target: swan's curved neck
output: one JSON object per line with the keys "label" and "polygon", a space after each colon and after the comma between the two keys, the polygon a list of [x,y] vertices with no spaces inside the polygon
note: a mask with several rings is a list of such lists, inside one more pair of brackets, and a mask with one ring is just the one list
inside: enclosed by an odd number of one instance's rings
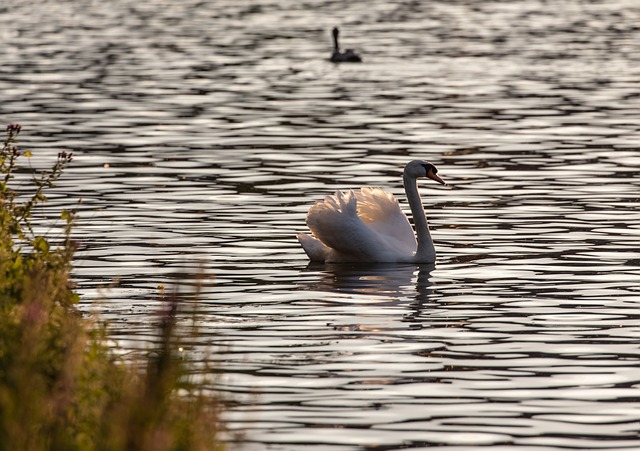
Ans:
{"label": "swan's curved neck", "polygon": [[416,262],[435,262],[435,248],[430,233],[425,213],[418,190],[416,178],[408,176],[404,173],[403,180],[405,190],[413,218],[415,231],[417,236],[417,251],[415,257]]}

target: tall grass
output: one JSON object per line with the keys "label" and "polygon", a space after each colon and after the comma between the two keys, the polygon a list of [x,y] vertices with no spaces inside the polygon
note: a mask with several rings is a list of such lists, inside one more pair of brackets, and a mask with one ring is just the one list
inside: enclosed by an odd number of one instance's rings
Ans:
{"label": "tall grass", "polygon": [[53,186],[74,156],[62,151],[52,169],[39,174],[32,173],[29,185],[21,181],[19,190],[14,187],[16,173],[22,159],[31,158],[31,153],[20,149],[16,143],[21,126],[9,125],[0,156],[0,450],[42,451],[47,450],[81,451],[104,450],[160,451],[223,450],[220,434],[224,426],[220,419],[221,403],[202,381],[196,383],[191,377],[190,361],[182,356],[183,333],[176,328],[181,304],[176,296],[165,296],[165,309],[156,317],[157,335],[153,348],[134,359],[123,360],[106,343],[109,337],[106,326],[83,317],[76,307],[78,297],[70,281],[74,246],[70,236],[76,215],[71,211],[62,211],[63,234],[55,243],[49,237],[37,235],[31,222],[35,206],[46,201],[46,191]]}

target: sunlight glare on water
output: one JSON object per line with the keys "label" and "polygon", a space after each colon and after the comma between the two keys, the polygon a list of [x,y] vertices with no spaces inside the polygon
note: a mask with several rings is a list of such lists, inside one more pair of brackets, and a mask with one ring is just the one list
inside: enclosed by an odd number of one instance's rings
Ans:
{"label": "sunlight glare on water", "polygon": [[[77,155],[42,213],[42,228],[56,228],[55,213],[82,200],[76,235],[81,244],[74,272],[85,309],[97,304],[120,340],[133,346],[148,340],[149,316],[157,310],[157,285],[188,287],[201,270],[212,277],[200,297],[202,335],[190,350],[216,361],[222,372],[219,389],[236,402],[227,413],[231,429],[245,432],[245,450],[363,450],[424,449],[471,450],[639,449],[640,327],[640,130],[640,5],[631,0],[595,0],[415,1],[135,1],[129,0],[56,2],[25,0],[7,7],[0,16],[0,118],[23,124],[22,145],[34,152],[34,164],[45,164],[64,148]],[[433,162],[451,187],[419,182],[438,254],[437,265],[311,265],[295,239],[311,203],[336,190],[372,184],[393,192],[406,207],[401,168],[414,157]],[[354,47],[363,56],[363,64],[329,64],[331,27],[340,25],[344,48]]]}

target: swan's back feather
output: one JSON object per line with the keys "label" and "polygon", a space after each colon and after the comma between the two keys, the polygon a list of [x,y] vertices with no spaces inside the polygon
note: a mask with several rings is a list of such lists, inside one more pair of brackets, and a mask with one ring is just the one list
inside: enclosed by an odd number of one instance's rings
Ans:
{"label": "swan's back feather", "polygon": [[378,188],[372,187],[362,187],[359,193],[356,192],[358,216],[370,227],[378,233],[384,235],[388,240],[393,240],[396,247],[400,247],[402,251],[409,252],[415,252],[417,246],[414,231],[409,222],[406,215],[402,211],[396,197],[392,194]]}
{"label": "swan's back feather", "polygon": [[327,196],[322,200],[317,202],[311,207],[307,216],[307,224],[314,236],[331,249],[339,253],[351,255],[354,260],[365,260],[371,256],[370,242],[375,239],[374,232],[366,226],[357,214],[357,201],[353,191],[344,192],[337,192],[331,196]]}

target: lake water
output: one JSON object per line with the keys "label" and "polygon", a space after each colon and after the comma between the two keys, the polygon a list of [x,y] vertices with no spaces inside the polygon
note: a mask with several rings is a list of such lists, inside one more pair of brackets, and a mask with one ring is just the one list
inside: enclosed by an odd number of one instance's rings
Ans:
{"label": "lake water", "polygon": [[[98,306],[126,347],[148,342],[150,317],[157,310],[157,285],[189,287],[197,273],[212,277],[200,295],[201,335],[191,350],[217,349],[210,357],[223,371],[218,388],[238,404],[227,413],[231,428],[246,434],[241,450],[320,450],[337,451],[415,449],[472,450],[640,449],[640,4],[635,0],[465,0],[433,1],[157,0],[69,1],[21,0],[0,7],[0,120],[23,124],[22,145],[34,153],[33,165],[47,166],[61,149],[77,155],[42,213],[42,227],[56,229],[55,212],[82,199],[76,236],[80,242],[75,271],[84,309],[106,296]],[[401,167],[415,157],[433,162],[451,187],[421,182],[421,190],[438,252],[437,265],[309,265],[294,236],[305,229],[305,214],[310,204],[335,190],[374,184],[395,193],[406,206],[401,180]],[[359,49],[363,64],[330,64],[330,29],[341,25],[343,46]]]}

